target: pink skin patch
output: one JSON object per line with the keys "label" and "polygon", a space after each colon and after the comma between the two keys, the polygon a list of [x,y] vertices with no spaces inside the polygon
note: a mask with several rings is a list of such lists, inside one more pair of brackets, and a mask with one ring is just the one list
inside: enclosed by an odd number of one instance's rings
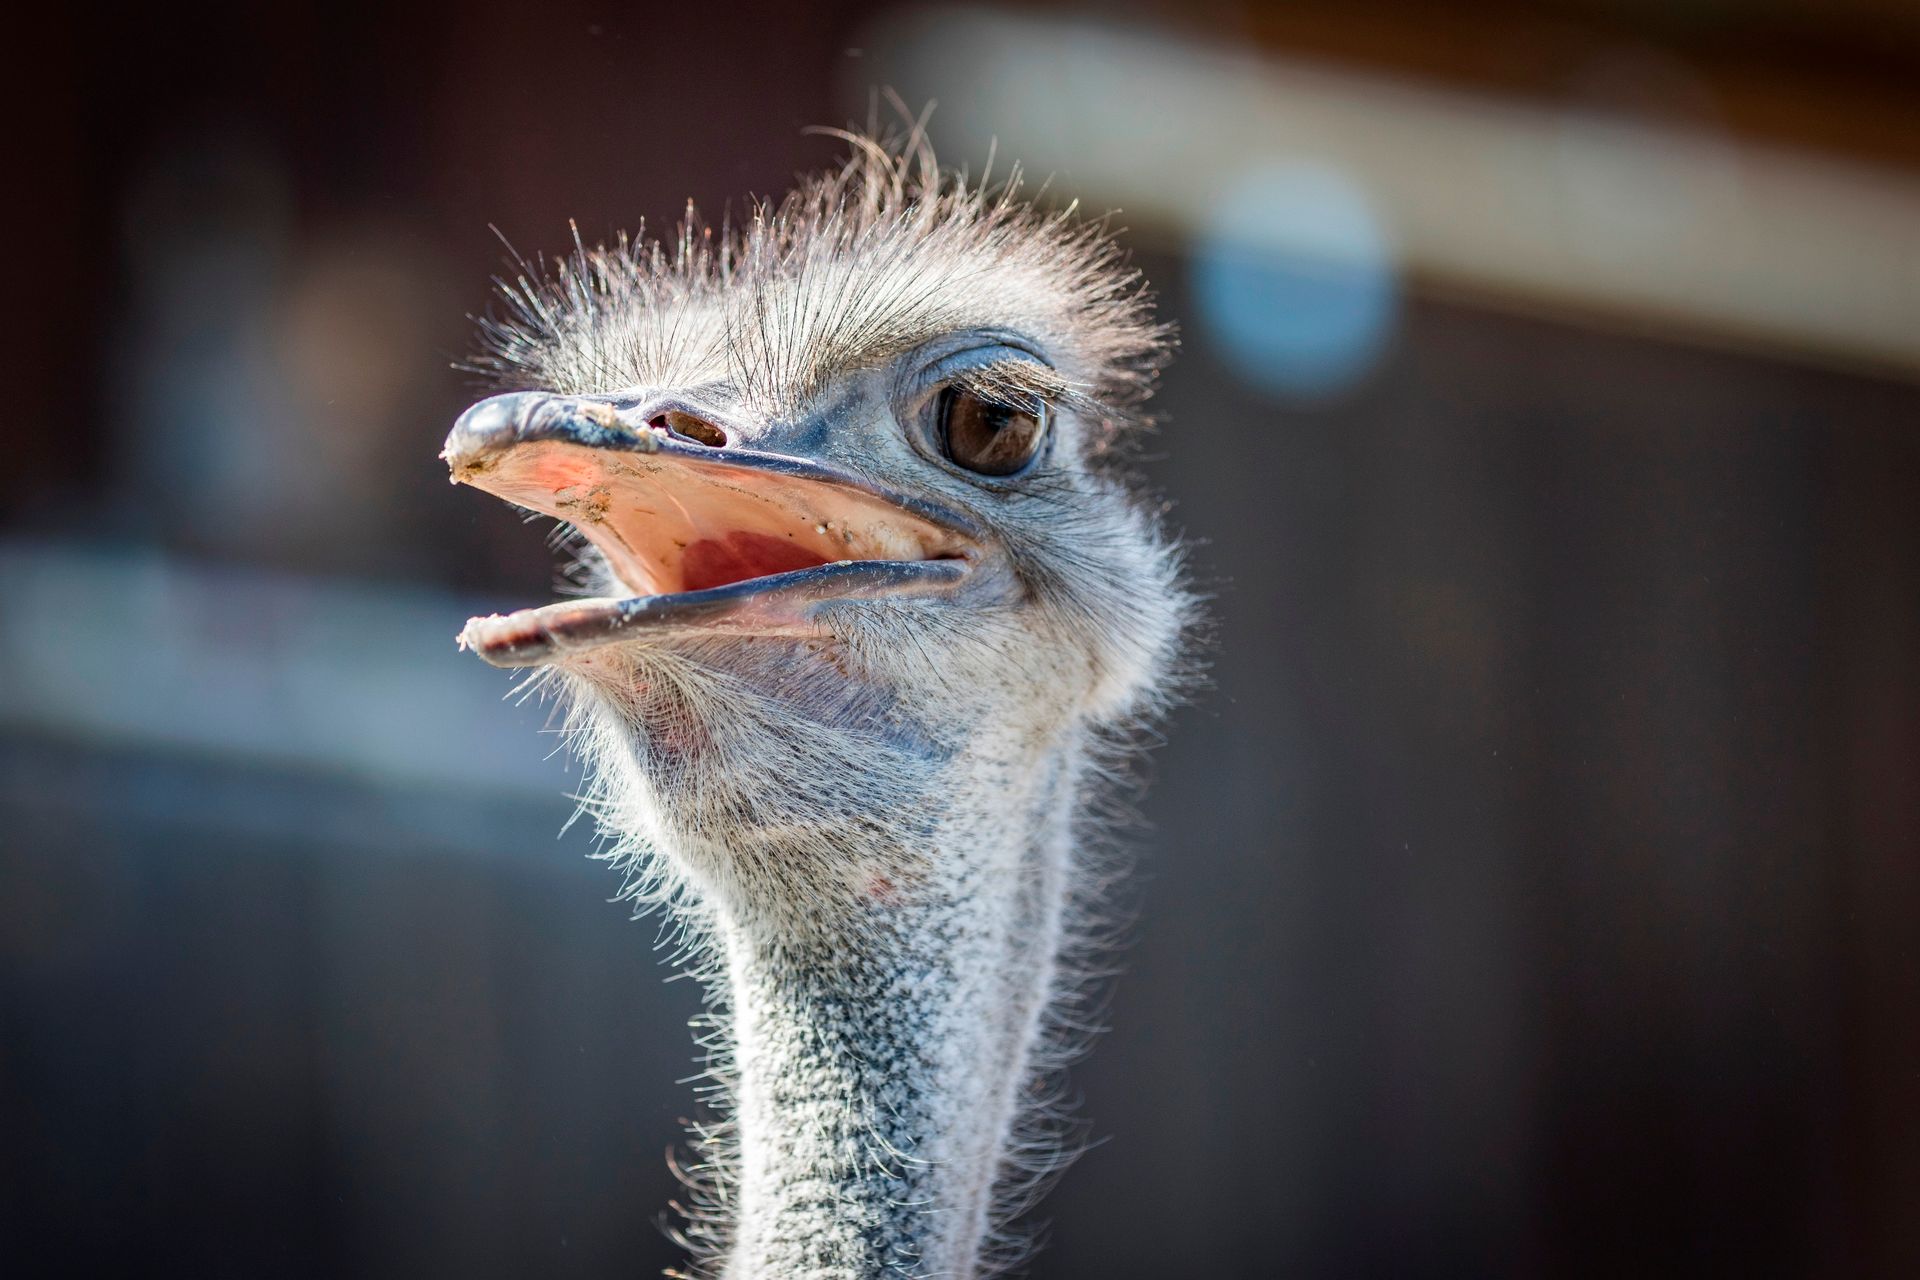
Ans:
{"label": "pink skin patch", "polygon": [[736,531],[719,538],[707,538],[689,545],[684,551],[681,564],[682,591],[698,591],[771,575],[820,566],[830,562],[816,552],[791,540],[762,533]]}

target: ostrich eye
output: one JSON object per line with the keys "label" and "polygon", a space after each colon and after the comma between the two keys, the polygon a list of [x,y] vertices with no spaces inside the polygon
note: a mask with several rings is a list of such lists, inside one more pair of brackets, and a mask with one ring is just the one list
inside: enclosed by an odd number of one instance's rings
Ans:
{"label": "ostrich eye", "polygon": [[955,386],[941,393],[939,423],[944,452],[954,463],[976,473],[989,476],[1009,476],[1022,470],[1036,454],[1045,436],[1047,416],[1045,405],[1035,400],[1030,408],[998,402]]}

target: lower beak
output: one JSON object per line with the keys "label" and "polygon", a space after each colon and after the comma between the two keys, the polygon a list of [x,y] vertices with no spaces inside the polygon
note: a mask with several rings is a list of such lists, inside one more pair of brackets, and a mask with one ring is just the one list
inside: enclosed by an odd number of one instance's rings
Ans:
{"label": "lower beak", "polygon": [[[469,621],[460,642],[497,666],[532,666],[616,641],[681,633],[817,633],[816,611],[831,602],[950,590],[971,569],[981,542],[971,521],[934,503],[894,493],[813,460],[701,442],[667,425],[683,415],[632,416],[601,400],[520,392],[484,400],[461,416],[442,451],[454,482],[471,484],[517,505],[572,523],[602,554],[629,596],[574,601]],[[703,436],[725,439],[715,428]]]}

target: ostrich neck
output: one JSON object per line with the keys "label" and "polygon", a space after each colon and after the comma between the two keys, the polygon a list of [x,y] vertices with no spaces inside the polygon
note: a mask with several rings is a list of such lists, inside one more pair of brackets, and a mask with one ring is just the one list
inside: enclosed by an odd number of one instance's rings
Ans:
{"label": "ostrich neck", "polygon": [[881,885],[870,926],[831,945],[809,947],[734,923],[720,926],[732,1015],[740,1152],[727,1280],[852,1280],[870,1277],[970,1277],[977,1273],[1001,1160],[1032,1070],[1031,1054],[1055,975],[1070,845],[1076,755],[1058,747],[976,762],[928,844],[909,851],[928,869],[926,883],[895,895]]}

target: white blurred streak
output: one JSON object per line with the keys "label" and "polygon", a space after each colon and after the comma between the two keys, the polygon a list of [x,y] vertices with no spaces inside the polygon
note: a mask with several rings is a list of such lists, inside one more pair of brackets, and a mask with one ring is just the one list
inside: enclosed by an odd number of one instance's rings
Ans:
{"label": "white blurred streak", "polygon": [[1700,337],[1760,344],[1920,371],[1920,180],[1739,140],[1703,127],[1676,127],[1579,109],[1553,109],[1196,44],[1163,32],[977,8],[939,8],[895,14],[867,42],[878,62],[861,70],[899,87],[910,101],[937,98],[939,132],[978,157],[990,146],[1099,211],[1116,207],[1133,230],[1185,236],[1206,225],[1213,200],[1249,165],[1313,159],[1344,171],[1382,209],[1405,266],[1429,283],[1515,304],[1650,321]]}
{"label": "white blurred streak", "polygon": [[13,540],[0,542],[0,659],[0,729],[41,733],[66,741],[169,752],[183,750],[240,763],[291,768],[394,786],[437,785],[549,802],[567,781],[562,763],[546,759],[556,740],[531,731],[546,720],[543,707],[502,703],[512,682],[455,649],[454,635],[465,618],[490,606],[430,592],[393,590],[201,564],[149,553]]}

